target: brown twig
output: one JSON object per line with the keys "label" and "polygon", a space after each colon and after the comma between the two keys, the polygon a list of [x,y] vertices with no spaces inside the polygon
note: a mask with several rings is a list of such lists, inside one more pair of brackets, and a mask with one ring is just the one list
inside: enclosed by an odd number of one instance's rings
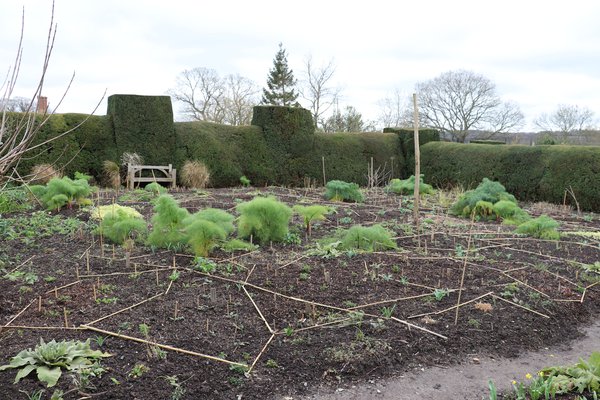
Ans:
{"label": "brown twig", "polygon": [[166,293],[160,293],[151,297],[132,305],[112,313],[90,322],[86,324],[85,325],[89,326],[108,318],[123,312],[134,308],[138,306],[154,299]]}
{"label": "brown twig", "polygon": [[175,347],[146,340],[109,331],[86,325],[80,325],[80,328],[97,332],[107,335],[113,336],[121,339],[133,341],[145,344],[151,346],[155,346],[161,348],[165,350],[177,352],[179,353],[197,356],[202,358],[206,358],[215,361],[224,363],[243,367],[247,367],[247,365],[236,362],[231,361],[218,357],[212,356]]}

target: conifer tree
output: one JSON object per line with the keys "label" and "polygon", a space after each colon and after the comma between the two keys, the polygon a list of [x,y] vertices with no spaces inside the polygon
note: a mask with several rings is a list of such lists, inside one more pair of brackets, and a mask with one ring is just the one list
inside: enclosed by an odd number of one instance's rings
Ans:
{"label": "conifer tree", "polygon": [[270,70],[267,82],[267,88],[263,88],[262,104],[270,105],[289,106],[299,106],[299,103],[297,102],[298,94],[295,90],[296,80],[293,75],[293,71],[288,67],[286,52],[280,42],[278,51],[273,62],[273,68]]}

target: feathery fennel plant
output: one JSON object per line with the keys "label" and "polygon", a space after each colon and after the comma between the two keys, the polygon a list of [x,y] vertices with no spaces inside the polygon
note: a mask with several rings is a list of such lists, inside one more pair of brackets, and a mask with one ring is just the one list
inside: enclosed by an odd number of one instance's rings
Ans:
{"label": "feathery fennel plant", "polygon": [[328,200],[336,201],[359,202],[364,202],[364,197],[362,193],[359,188],[359,185],[355,183],[350,183],[339,180],[330,180],[326,185],[326,191],[324,196]]}
{"label": "feathery fennel plant", "polygon": [[505,187],[498,182],[492,181],[485,177],[476,189],[467,191],[461,195],[455,204],[449,210],[451,214],[469,218],[475,210],[475,217],[486,217],[483,215],[478,215],[477,211],[487,211],[487,207],[476,210],[478,202],[483,201],[494,204],[502,200],[508,201],[517,204],[515,197],[511,194],[507,193]]}
{"label": "feathery fennel plant", "polygon": [[251,236],[261,243],[276,242],[283,241],[287,233],[292,213],[292,209],[285,204],[272,197],[255,197],[253,200],[238,204],[236,208],[240,214],[238,222],[238,236],[241,238],[250,238]]}
{"label": "feathery fennel plant", "polygon": [[537,238],[552,240],[556,240],[560,239],[560,233],[556,230],[559,226],[559,223],[546,215],[541,215],[540,217],[530,220],[519,225],[515,231],[516,233],[525,234]]}
{"label": "feathery fennel plant", "polygon": [[189,212],[184,208],[180,207],[176,200],[171,195],[165,194],[158,197],[155,202],[154,215],[151,220],[153,227],[151,232],[148,237],[147,241],[151,246],[159,248],[180,248],[186,245],[186,237],[183,231],[184,226],[183,221],[189,217]]}
{"label": "feathery fennel plant", "polygon": [[381,250],[396,249],[397,245],[392,238],[392,233],[379,224],[367,227],[359,225],[353,226],[347,230],[342,231],[338,234],[340,238],[341,243],[339,247],[344,250],[351,250],[356,249],[371,252]]}
{"label": "feathery fennel plant", "polygon": [[[409,195],[413,195],[414,191],[415,181],[416,179],[414,175],[411,175],[408,179],[404,180],[398,179],[392,179],[386,188],[386,191],[396,193],[394,194]],[[424,183],[423,174],[420,175],[419,190],[419,194],[432,194],[436,192],[431,185]]]}

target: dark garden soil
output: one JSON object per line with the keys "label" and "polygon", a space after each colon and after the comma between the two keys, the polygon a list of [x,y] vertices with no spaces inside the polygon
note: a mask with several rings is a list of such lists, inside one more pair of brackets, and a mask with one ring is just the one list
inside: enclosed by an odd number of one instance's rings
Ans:
{"label": "dark garden soil", "polygon": [[[91,234],[89,212],[82,210],[62,210],[59,215],[80,219],[86,224],[74,234],[30,239],[8,235],[0,239],[0,324],[0,364],[5,364],[21,350],[34,347],[41,340],[92,339],[91,345],[113,355],[101,361],[105,372],[82,387],[66,372],[56,385],[66,393],[64,399],[175,399],[180,384],[183,399],[267,399],[308,395],[318,386],[365,382],[370,379],[390,377],[417,368],[432,366],[451,368],[472,354],[509,358],[571,340],[600,314],[600,280],[597,272],[585,270],[599,260],[600,242],[596,239],[564,234],[558,243],[513,235],[512,228],[495,222],[477,223],[448,216],[440,195],[427,201],[420,213],[422,234],[415,234],[410,199],[371,190],[364,204],[328,203],[321,198],[322,190],[271,188],[256,189],[209,189],[201,192],[185,191],[171,193],[191,212],[210,206],[235,212],[235,205],[259,194],[271,194],[290,205],[304,203],[336,205],[338,211],[313,227],[311,238],[306,238],[297,215],[291,225],[297,243],[264,245],[254,252],[226,253],[217,249],[210,258],[218,267],[211,275],[195,270],[193,256],[139,245],[133,250],[128,268],[123,250],[103,242]],[[310,255],[317,239],[332,235],[337,228],[382,223],[397,234],[398,251]],[[563,232],[600,230],[600,219],[594,214],[580,215],[537,207],[528,208],[535,215],[553,210]],[[24,399],[35,390],[45,388],[33,376],[13,385],[16,370],[0,371],[0,399]],[[147,202],[118,202],[138,209],[150,221],[153,206]],[[99,202],[110,205],[115,193],[103,192]],[[30,211],[2,216],[14,218],[32,215]],[[16,270],[30,274],[25,275],[6,277]],[[148,326],[147,336],[139,330],[140,323]],[[53,389],[46,389],[43,399],[49,399]]]}

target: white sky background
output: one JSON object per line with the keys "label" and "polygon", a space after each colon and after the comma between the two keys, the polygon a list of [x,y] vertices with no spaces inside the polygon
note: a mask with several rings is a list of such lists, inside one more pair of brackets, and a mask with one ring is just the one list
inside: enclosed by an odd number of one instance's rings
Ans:
{"label": "white sky background", "polygon": [[[264,87],[280,41],[288,53],[288,65],[301,80],[306,56],[311,55],[316,67],[333,59],[337,68],[331,85],[343,87],[340,108],[351,104],[368,120],[376,120],[379,114],[378,102],[397,89],[409,96],[417,83],[432,79],[447,71],[465,69],[482,75],[494,82],[501,97],[516,102],[525,114],[528,129],[534,130],[532,121],[542,113],[552,113],[560,103],[590,108],[600,119],[600,0],[553,1],[523,0],[488,1],[484,0],[339,1],[183,0],[55,0],[55,21],[58,25],[55,46],[46,80],[44,92],[53,108],[61,97],[73,72],[77,75],[67,97],[57,111],[90,113],[106,89],[107,94],[163,95],[174,86],[177,75],[183,70],[202,67],[215,69],[220,75],[239,74]],[[39,77],[50,16],[51,0],[0,0],[0,73],[13,65],[20,29],[22,7],[25,7],[24,57],[15,96],[31,97]],[[106,114],[105,99],[95,114]]]}

